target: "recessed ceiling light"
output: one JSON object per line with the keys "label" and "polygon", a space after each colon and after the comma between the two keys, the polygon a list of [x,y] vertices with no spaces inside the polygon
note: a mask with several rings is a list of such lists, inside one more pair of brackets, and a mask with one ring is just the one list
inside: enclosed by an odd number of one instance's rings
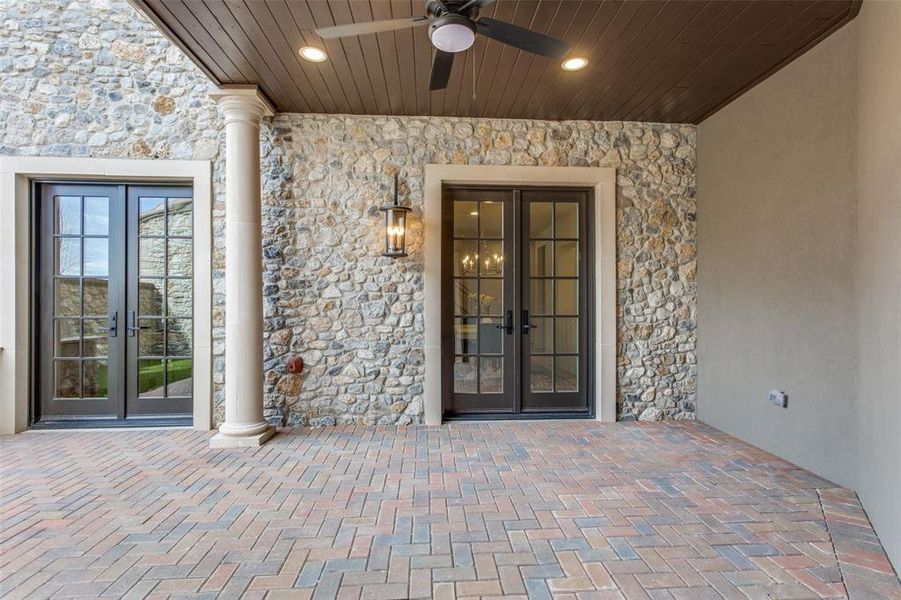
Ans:
{"label": "recessed ceiling light", "polygon": [[311,62],[324,62],[328,58],[326,53],[322,49],[311,46],[304,46],[299,51],[301,57]]}
{"label": "recessed ceiling light", "polygon": [[561,66],[563,70],[570,71],[577,71],[582,69],[586,67],[589,62],[587,58],[581,57],[574,57],[568,59],[563,62]]}

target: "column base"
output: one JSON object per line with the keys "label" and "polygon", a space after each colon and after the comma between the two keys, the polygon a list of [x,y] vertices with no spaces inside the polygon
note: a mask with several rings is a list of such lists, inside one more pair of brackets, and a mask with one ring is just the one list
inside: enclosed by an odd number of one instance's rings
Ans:
{"label": "column base", "polygon": [[276,429],[270,426],[265,430],[257,434],[244,436],[238,436],[228,435],[220,432],[215,434],[210,440],[210,448],[216,449],[225,448],[259,447],[276,434]]}

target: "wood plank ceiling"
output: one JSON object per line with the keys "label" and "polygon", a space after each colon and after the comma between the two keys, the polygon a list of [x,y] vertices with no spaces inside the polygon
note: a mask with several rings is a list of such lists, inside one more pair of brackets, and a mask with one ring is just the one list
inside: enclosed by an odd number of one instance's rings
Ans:
{"label": "wood plank ceiling", "polygon": [[[698,123],[856,16],[861,0],[772,1],[768,0],[539,0],[499,0],[481,14],[563,38],[574,46],[570,56],[588,56],[589,66],[580,72],[563,72],[558,61],[535,56],[478,35],[475,46],[456,59],[447,89],[430,93],[428,87],[432,48],[425,27],[335,40],[321,40],[312,30],[317,27],[425,14],[424,0],[130,0],[195,61],[217,84],[254,83],[284,112],[470,116],[513,118],[617,120]],[[300,59],[298,49],[305,45],[319,46],[329,54],[327,62],[313,63]]]}

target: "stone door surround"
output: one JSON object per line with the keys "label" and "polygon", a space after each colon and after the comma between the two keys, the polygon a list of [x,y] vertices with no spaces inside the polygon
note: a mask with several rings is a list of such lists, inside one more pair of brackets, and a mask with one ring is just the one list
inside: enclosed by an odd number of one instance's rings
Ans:
{"label": "stone door surround", "polygon": [[0,250],[0,324],[0,414],[0,434],[18,433],[28,428],[31,342],[30,338],[32,253],[31,248],[31,182],[36,179],[51,179],[99,182],[111,181],[185,183],[192,185],[194,198],[194,254],[193,258],[194,300],[193,427],[199,430],[209,430],[212,426],[212,278],[211,274],[212,240],[212,167],[209,160],[158,160],[50,157],[1,157],[0,162]]}
{"label": "stone door surround", "polygon": [[607,167],[553,167],[531,166],[445,165],[430,164],[425,166],[423,224],[424,246],[424,340],[425,366],[423,403],[425,424],[438,425],[442,422],[442,386],[450,383],[442,381],[441,358],[441,294],[442,184],[561,186],[594,188],[594,241],[595,255],[587,260],[592,264],[596,291],[594,357],[595,380],[594,399],[596,420],[612,422],[616,419],[616,250],[615,169]]}

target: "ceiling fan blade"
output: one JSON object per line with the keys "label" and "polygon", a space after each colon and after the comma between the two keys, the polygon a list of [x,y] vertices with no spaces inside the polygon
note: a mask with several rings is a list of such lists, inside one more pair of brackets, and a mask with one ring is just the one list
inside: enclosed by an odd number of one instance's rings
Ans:
{"label": "ceiling fan blade", "polygon": [[398,19],[384,20],[361,23],[356,23],[320,28],[314,30],[321,38],[328,39],[382,32],[395,30],[409,28],[430,23],[434,19],[419,16],[421,17],[410,17]]}
{"label": "ceiling fan blade", "polygon": [[454,57],[454,53],[445,52],[437,49],[433,60],[430,79],[430,91],[440,90],[446,88],[451,73]]}
{"label": "ceiling fan blade", "polygon": [[529,52],[552,58],[562,58],[570,49],[570,45],[564,41],[527,29],[506,22],[484,17],[475,22],[479,33],[501,42]]}

